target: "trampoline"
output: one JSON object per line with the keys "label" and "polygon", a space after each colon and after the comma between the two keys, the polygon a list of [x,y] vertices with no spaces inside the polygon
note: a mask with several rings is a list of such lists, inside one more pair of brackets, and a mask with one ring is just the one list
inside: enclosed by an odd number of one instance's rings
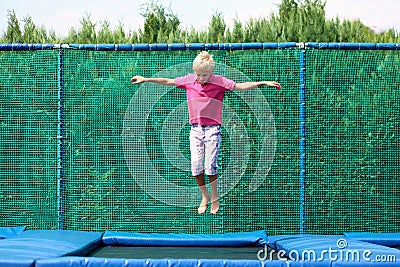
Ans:
{"label": "trampoline", "polygon": [[400,233],[345,233],[341,235],[295,235],[267,236],[265,231],[244,232],[220,234],[153,234],[122,232],[91,232],[64,230],[27,230],[23,227],[0,228],[0,266],[11,267],[79,267],[94,266],[98,267],[151,266],[163,267],[176,266],[222,266],[226,267],[247,266],[319,266],[323,267],[340,266],[370,266],[378,264],[382,266],[400,266],[400,251],[395,248],[400,246]]}
{"label": "trampoline", "polygon": [[[28,225],[15,227],[0,227],[0,267],[41,267],[198,266],[202,267],[271,266],[400,266],[400,208],[398,111],[400,85],[398,44],[322,43],[293,43],[182,44],[60,45],[0,44],[0,96],[2,100],[0,106],[1,226]],[[198,187],[190,173],[190,149],[187,142],[190,126],[184,116],[186,99],[183,91],[148,86],[139,87],[130,85],[130,78],[138,73],[148,76],[179,76],[187,72],[194,55],[203,50],[214,51],[217,72],[240,82],[261,80],[268,77],[286,85],[279,93],[265,88],[227,94],[224,118],[228,119],[221,155],[221,208],[218,214],[199,216],[197,209],[199,201]],[[159,234],[168,232],[182,234]]]}

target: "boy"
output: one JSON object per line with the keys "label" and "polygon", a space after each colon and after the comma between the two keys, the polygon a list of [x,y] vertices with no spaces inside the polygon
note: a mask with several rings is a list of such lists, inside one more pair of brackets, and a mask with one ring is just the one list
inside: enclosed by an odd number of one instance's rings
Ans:
{"label": "boy", "polygon": [[[137,84],[145,82],[151,82],[163,85],[172,86],[186,90],[191,127],[190,136],[191,166],[192,174],[194,176],[202,194],[202,200],[198,209],[198,213],[203,214],[207,209],[208,202],[211,200],[211,208],[210,213],[215,214],[219,210],[218,177],[217,161],[221,142],[221,129],[224,92],[228,90],[246,90],[255,88],[259,86],[268,86],[275,87],[279,90],[281,85],[277,82],[266,81],[237,83],[222,76],[212,74],[215,64],[212,56],[207,52],[203,51],[193,60],[193,68],[194,74],[189,74],[185,76],[173,79],[165,78],[147,78],[140,76],[134,76],[131,80],[133,84]],[[211,198],[205,184],[204,171],[209,178],[212,192],[211,193]]]}

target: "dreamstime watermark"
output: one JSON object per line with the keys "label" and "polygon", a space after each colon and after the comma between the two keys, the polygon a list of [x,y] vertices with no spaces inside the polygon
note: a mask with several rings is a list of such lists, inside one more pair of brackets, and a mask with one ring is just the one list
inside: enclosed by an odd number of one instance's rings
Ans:
{"label": "dreamstime watermark", "polygon": [[[183,207],[196,207],[202,198],[197,185],[185,186],[178,183],[176,179],[186,179],[185,175],[191,175],[191,164],[190,159],[180,145],[181,135],[185,130],[189,122],[187,98],[183,94],[179,94],[178,88],[151,83],[142,83],[131,100],[125,114],[122,137],[125,159],[133,179],[145,192],[157,200],[169,205]],[[222,169],[222,173],[219,178],[219,196],[222,197],[235,187],[247,172],[252,145],[256,141],[258,157],[258,162],[250,162],[254,166],[254,171],[249,178],[249,191],[255,191],[265,180],[273,163],[276,145],[275,122],[267,101],[261,90],[256,89],[245,91],[235,90],[235,101],[242,101],[239,111],[224,102],[222,122],[226,135],[221,143],[230,143],[229,159]],[[249,82],[249,78],[239,71],[223,64],[215,64],[214,74],[222,75],[237,82]],[[183,63],[161,71],[152,77],[177,77],[186,75],[192,72],[192,63]],[[257,141],[249,135],[249,130],[243,119],[244,112],[251,113],[251,120],[256,123],[252,130],[256,128],[260,135]],[[189,141],[188,133],[183,142],[188,145]],[[183,176],[177,178],[177,172]],[[221,155],[226,157],[226,153]]]}
{"label": "dreamstime watermark", "polygon": [[339,238],[336,243],[336,247],[328,247],[327,249],[317,250],[310,249],[298,250],[292,250],[288,251],[284,250],[279,250],[279,251],[272,249],[269,250],[268,247],[258,251],[257,255],[258,259],[263,261],[268,260],[279,260],[288,262],[289,261],[301,261],[317,262],[326,261],[359,262],[396,262],[396,255],[375,255],[373,251],[368,249],[363,250],[357,249],[349,249],[347,240],[343,238]]}

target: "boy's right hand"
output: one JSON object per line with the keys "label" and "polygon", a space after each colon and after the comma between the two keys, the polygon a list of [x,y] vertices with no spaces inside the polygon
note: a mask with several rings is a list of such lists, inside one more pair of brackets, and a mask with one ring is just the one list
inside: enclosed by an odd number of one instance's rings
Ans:
{"label": "boy's right hand", "polygon": [[135,76],[131,78],[132,85],[133,84],[137,84],[145,82],[145,78],[142,76]]}

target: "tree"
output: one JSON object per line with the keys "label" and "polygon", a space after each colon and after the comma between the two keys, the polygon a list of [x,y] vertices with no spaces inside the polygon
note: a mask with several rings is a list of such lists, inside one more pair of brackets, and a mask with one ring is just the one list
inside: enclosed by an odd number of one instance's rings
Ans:
{"label": "tree", "polygon": [[219,43],[224,42],[225,38],[226,24],[222,16],[222,13],[218,12],[217,12],[212,16],[208,29],[208,42],[215,43]]}
{"label": "tree", "polygon": [[116,29],[114,30],[113,35],[114,37],[113,42],[118,44],[119,43],[124,43],[128,40],[127,39],[124,29],[124,26],[122,22],[119,22],[119,23]]}
{"label": "tree", "polygon": [[239,43],[244,41],[244,31],[242,23],[240,22],[238,18],[236,18],[235,20],[234,18],[233,29],[231,34],[231,38],[230,41],[233,42],[237,42]]}
{"label": "tree", "polygon": [[305,42],[310,40],[318,42],[324,40],[325,26],[325,2],[320,0],[304,0],[298,2],[294,0],[282,0],[282,2],[279,6],[279,29],[280,35],[284,41],[297,41],[295,42],[303,41]]}
{"label": "tree", "polygon": [[306,0],[300,5],[299,14],[300,16],[299,21],[301,26],[300,30],[299,39],[301,41],[313,40],[314,41],[319,42],[323,41],[324,37],[325,27],[325,8],[326,2],[319,0]]}
{"label": "tree", "polygon": [[72,27],[69,31],[69,32],[66,38],[64,38],[63,43],[78,43],[78,33],[76,29]]}
{"label": "tree", "polygon": [[197,43],[201,42],[200,39],[200,33],[193,27],[192,27],[187,31],[182,31],[184,38],[182,41],[188,43]]}
{"label": "tree", "polygon": [[279,34],[283,40],[281,41],[299,41],[299,29],[300,29],[299,10],[298,3],[294,0],[282,0],[282,2],[279,6],[279,29],[278,27]]}
{"label": "tree", "polygon": [[38,43],[39,39],[37,35],[37,30],[36,26],[32,20],[33,19],[29,16],[28,16],[24,18],[24,25],[23,38],[24,42],[29,43]]}
{"label": "tree", "polygon": [[365,25],[359,20],[340,20],[339,18],[326,20],[325,15],[325,8],[326,0],[282,0],[277,14],[271,13],[270,17],[250,18],[244,23],[235,18],[232,29],[228,28],[221,12],[215,12],[210,20],[208,28],[204,30],[192,28],[180,30],[180,20],[170,9],[158,4],[157,0],[153,0],[142,6],[141,14],[144,18],[144,26],[137,30],[126,33],[122,22],[113,30],[107,20],[100,23],[99,31],[96,31],[96,24],[88,14],[81,19],[81,26],[78,30],[73,28],[69,29],[69,34],[65,37],[58,37],[54,31],[47,31],[44,26],[38,27],[30,16],[26,16],[23,20],[23,30],[14,11],[8,9],[8,20],[7,29],[0,38],[0,42],[9,43],[101,43],[176,43],[181,42],[188,43],[257,42],[383,42],[391,42],[396,43],[400,42],[399,32],[393,29],[377,33]]}
{"label": "tree", "polygon": [[388,30],[377,34],[375,41],[376,42],[383,42],[398,43],[400,39],[400,37],[399,32],[395,32],[397,31],[393,28],[392,28]]}
{"label": "tree", "polygon": [[276,32],[275,35],[272,29],[274,28],[270,25],[270,23],[265,19],[256,19],[250,18],[246,25],[245,30],[245,42],[275,42],[276,40]]}
{"label": "tree", "polygon": [[[143,10],[141,14],[145,19],[144,23],[144,27],[141,38],[142,42],[154,43],[161,42],[166,42],[171,39],[170,35],[178,36],[179,30],[180,21],[176,15],[172,13],[171,9],[167,10],[161,5],[157,5],[155,1],[151,1],[143,6]],[[173,39],[178,39],[177,37]]]}
{"label": "tree", "polygon": [[78,43],[96,43],[97,39],[96,41],[96,30],[95,28],[96,24],[91,21],[90,16],[89,14],[87,15],[81,19],[81,28],[77,35],[78,39]]}
{"label": "tree", "polygon": [[15,43],[20,43],[24,42],[24,41],[20,27],[20,25],[14,10],[8,10],[8,24],[7,29],[5,34],[5,38],[4,38],[6,42]]}
{"label": "tree", "polygon": [[113,43],[114,41],[112,30],[110,28],[110,23],[106,20],[105,19],[102,23],[102,25],[100,30],[98,33],[97,37],[97,41],[100,43]]}

